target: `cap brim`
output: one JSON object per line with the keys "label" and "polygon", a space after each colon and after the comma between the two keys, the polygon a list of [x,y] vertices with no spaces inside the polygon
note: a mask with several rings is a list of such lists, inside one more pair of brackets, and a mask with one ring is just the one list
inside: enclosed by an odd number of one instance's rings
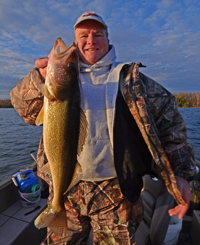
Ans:
{"label": "cap brim", "polygon": [[97,19],[90,17],[88,17],[81,20],[78,20],[74,26],[74,30],[81,22],[83,22],[87,20],[93,20],[98,22],[103,25],[103,27],[107,29],[107,25],[103,22]]}

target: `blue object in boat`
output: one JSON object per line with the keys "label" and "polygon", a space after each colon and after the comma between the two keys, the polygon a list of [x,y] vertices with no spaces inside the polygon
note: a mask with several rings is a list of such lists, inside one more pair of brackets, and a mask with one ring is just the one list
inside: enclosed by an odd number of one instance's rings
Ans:
{"label": "blue object in boat", "polygon": [[19,188],[20,192],[31,193],[32,191],[32,186],[37,184],[37,179],[34,174],[32,170],[28,170],[18,173],[16,179],[17,177],[17,181]]}

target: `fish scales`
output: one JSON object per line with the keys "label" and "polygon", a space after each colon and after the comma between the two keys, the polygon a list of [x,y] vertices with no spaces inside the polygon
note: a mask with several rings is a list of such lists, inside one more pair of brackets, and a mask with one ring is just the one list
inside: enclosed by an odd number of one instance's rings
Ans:
{"label": "fish scales", "polygon": [[[73,105],[75,108],[77,107],[71,99],[60,103],[56,102],[52,103],[48,101],[47,104],[46,120],[45,121],[47,130],[44,133],[44,143],[45,151],[48,151],[47,157],[49,162],[56,163],[51,165],[51,173],[56,173],[56,175],[52,175],[54,185],[58,192],[53,192],[61,198],[63,198],[62,194],[65,192],[71,181],[73,173],[77,159],[77,148],[79,133],[79,109],[73,109]],[[53,201],[57,200],[57,197]]]}

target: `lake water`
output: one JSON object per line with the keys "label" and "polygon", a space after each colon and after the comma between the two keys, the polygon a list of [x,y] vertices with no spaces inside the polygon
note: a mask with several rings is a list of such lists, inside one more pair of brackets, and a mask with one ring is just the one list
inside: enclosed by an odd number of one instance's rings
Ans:
{"label": "lake water", "polygon": [[17,172],[24,167],[33,163],[34,161],[32,157],[30,156],[29,151],[35,150],[35,156],[36,154],[42,132],[42,126],[34,126],[26,124],[16,111],[12,108],[0,108],[0,181],[13,174]]}
{"label": "lake water", "polygon": [[[33,163],[34,161],[32,157],[30,156],[29,151],[35,150],[35,156],[36,154],[42,132],[42,126],[33,126],[26,124],[23,120],[13,108],[0,108],[0,181],[13,174],[17,172],[24,167]],[[187,126],[188,134],[188,139],[193,145],[195,151],[195,155],[196,159],[200,161],[200,108],[179,108],[180,112],[184,119]]]}

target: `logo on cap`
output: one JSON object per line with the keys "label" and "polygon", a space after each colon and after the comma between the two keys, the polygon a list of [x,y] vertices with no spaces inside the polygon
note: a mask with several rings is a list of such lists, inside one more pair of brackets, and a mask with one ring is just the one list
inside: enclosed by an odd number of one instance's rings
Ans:
{"label": "logo on cap", "polygon": [[99,17],[97,14],[91,13],[89,13],[82,16],[83,17],[90,16],[90,15],[94,16]]}

